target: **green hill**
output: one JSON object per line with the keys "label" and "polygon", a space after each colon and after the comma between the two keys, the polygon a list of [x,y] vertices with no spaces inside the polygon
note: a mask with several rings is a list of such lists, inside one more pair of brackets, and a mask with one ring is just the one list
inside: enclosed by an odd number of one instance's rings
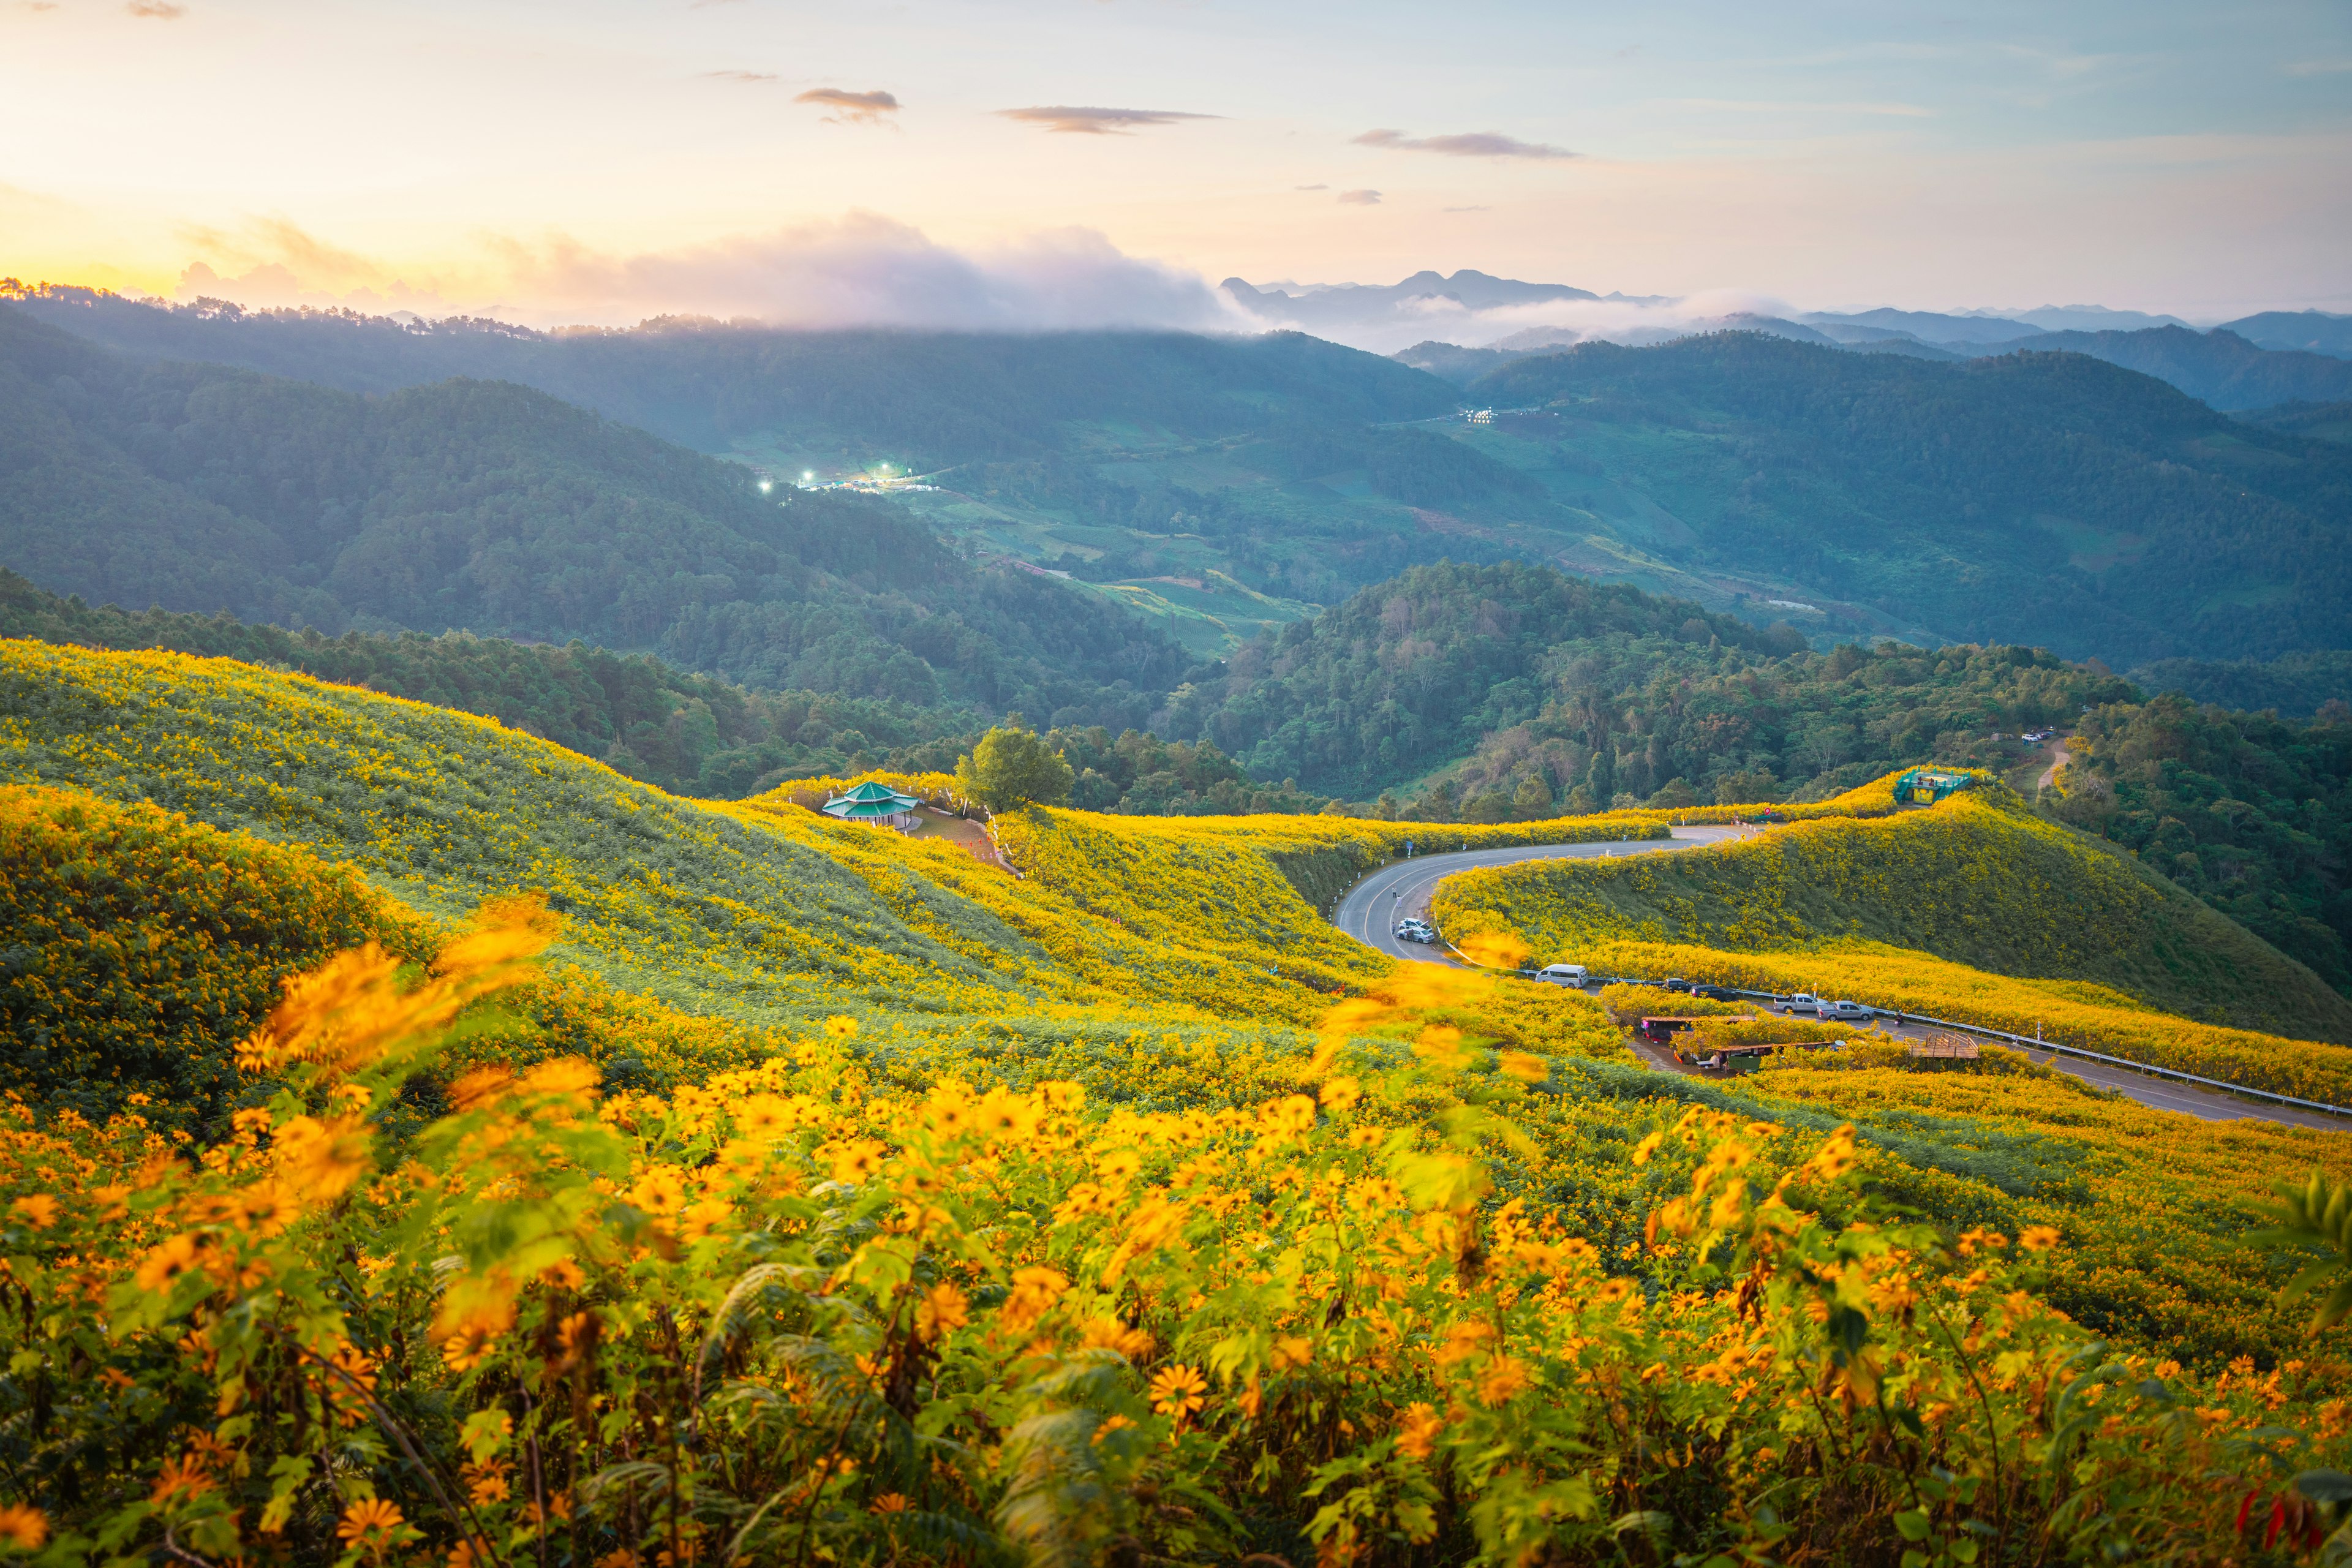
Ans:
{"label": "green hill", "polygon": [[765,689],[840,692],[928,707],[954,701],[1121,726],[1136,722],[1190,661],[1166,636],[1102,600],[1034,574],[962,561],[904,510],[870,497],[761,489],[751,474],[514,384],[459,380],[371,397],[214,366],[134,363],[5,308],[0,306],[0,558],[44,587],[89,598],[341,630],[467,630],[534,640],[583,639]]}
{"label": "green hill", "polygon": [[1496,919],[1520,931],[1544,953],[1578,953],[1606,941],[1672,943],[1752,953],[1799,952],[1851,942],[1879,942],[2002,975],[2094,983],[2192,1019],[2299,1038],[2352,1045],[2352,1004],[2316,975],[2131,858],[2095,839],[2038,818],[1999,785],[1987,784],[1931,808],[1877,820],[1826,819],[1777,826],[1756,839],[1649,860],[1538,861],[1449,879],[1438,902],[1447,930],[1471,930]]}
{"label": "green hill", "polygon": [[1830,626],[1907,616],[1952,640],[2030,643],[2119,662],[2167,656],[2245,657],[2347,644],[2352,611],[2336,587],[2352,574],[2352,456],[2335,447],[2237,423],[2151,378],[2079,355],[2026,353],[1944,365],[1889,355],[1860,355],[1748,333],[1724,333],[1639,351],[1600,342],[1507,366],[1474,384],[1473,394],[1497,405],[1535,410],[1497,423],[1482,446],[1542,477],[1556,496],[1636,488],[1662,512],[1650,549],[1698,572],[1760,574],[1814,584]]}
{"label": "green hill", "polygon": [[2084,715],[2079,731],[2067,742],[2074,761],[2058,777],[2057,816],[2126,847],[2210,905],[2305,963],[2339,989],[2352,994],[2352,714],[2338,698],[2313,723],[2195,705],[2174,693],[2146,702],[2103,705]]}

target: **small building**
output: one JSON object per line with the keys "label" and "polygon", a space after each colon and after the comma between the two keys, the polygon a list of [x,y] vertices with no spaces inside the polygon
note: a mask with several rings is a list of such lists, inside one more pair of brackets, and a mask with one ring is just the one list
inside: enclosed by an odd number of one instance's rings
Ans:
{"label": "small building", "polygon": [[844,821],[866,823],[903,829],[913,827],[918,820],[913,814],[919,802],[914,797],[903,795],[878,782],[870,781],[826,802],[821,809],[824,814]]}
{"label": "small building", "polygon": [[1914,768],[1895,780],[1893,794],[1898,804],[1924,805],[1933,805],[1970,784],[1972,778],[1966,773],[1931,768]]}

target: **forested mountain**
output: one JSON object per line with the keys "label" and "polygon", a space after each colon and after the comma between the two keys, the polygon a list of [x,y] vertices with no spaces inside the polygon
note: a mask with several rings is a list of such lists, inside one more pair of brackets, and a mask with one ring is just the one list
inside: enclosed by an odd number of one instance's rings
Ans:
{"label": "forested mountain", "polygon": [[2027,647],[1847,646],[1821,656],[1785,628],[1767,632],[1687,604],[1515,564],[1479,569],[1446,565],[1417,569],[1236,655],[1221,679],[1181,691],[1162,723],[1166,732],[1206,735],[1261,775],[1295,775],[1304,786],[1365,796],[1447,768],[1423,809],[1434,815],[1545,815],[1515,806],[1517,796],[1586,811],[1665,796],[1662,804],[1822,797],[1910,763],[1998,763],[2014,761],[2014,736],[2029,727],[2068,721],[2087,704],[2137,699],[2128,682]]}
{"label": "forested mountain", "polygon": [[887,501],[845,492],[763,491],[750,473],[516,385],[461,380],[371,397],[216,366],[132,363],[0,307],[0,559],[59,593],[341,630],[449,629],[656,652],[674,663],[761,689],[837,692],[926,707],[954,703],[1122,726],[1139,720],[1189,661],[1162,633],[1096,597],[1025,571],[973,565],[942,546],[925,523]]}
{"label": "forested mountain", "polygon": [[2308,966],[2339,990],[2352,994],[2352,709],[2338,700],[2311,723],[2199,706],[2176,693],[2145,702],[2100,706],[2085,715],[2070,745],[2075,762],[2060,776],[2059,816],[2136,850],[2142,859]]}
{"label": "forested mountain", "polygon": [[2031,643],[2121,664],[2164,657],[2255,657],[2352,642],[2352,451],[2235,422],[2152,379],[2075,354],[2021,353],[1949,365],[1838,351],[1736,332],[1636,351],[1600,342],[1507,366],[1475,384],[1483,400],[1529,412],[1496,421],[1496,455],[1548,467],[1554,493],[1566,493],[1580,468],[1593,490],[1622,488],[1636,462],[1646,464],[1648,492],[1667,514],[1652,548],[1688,562],[1694,574],[1780,574],[1833,586],[1851,636],[1881,630],[1864,611],[1908,614],[1948,640]]}
{"label": "forested mountain", "polygon": [[[1786,616],[1820,649],[1851,639],[2030,643],[2122,666],[2168,657],[2244,658],[2344,644],[2343,559],[2352,531],[2352,453],[2221,418],[2147,377],[2060,353],[1942,364],[1727,332],[1638,351],[1595,344],[1517,362],[1475,384],[1474,400],[1501,411],[1488,423],[1448,417],[1463,395],[1411,367],[1293,334],[1233,340],[1144,333],[796,332],[703,322],[659,322],[631,331],[539,334],[482,322],[410,323],[336,314],[158,308],[76,289],[29,290],[19,309],[137,353],[238,362],[354,389],[385,391],[457,374],[520,382],[786,480],[917,469],[930,487],[897,495],[965,554],[1027,559],[1155,616],[1195,654],[1215,655],[1417,563],[1517,560],[1561,564],[1763,623]],[[2215,351],[2208,337],[2155,332],[2138,337]]]}
{"label": "forested mountain", "polygon": [[703,451],[728,451],[790,431],[841,438],[923,468],[1061,451],[1066,421],[1118,421],[1193,435],[1227,435],[1297,419],[1353,425],[1443,415],[1454,405],[1451,387],[1381,358],[1291,331],[1231,339],[1175,332],[973,333],[869,329],[811,331],[731,325],[699,319],[658,320],[635,331],[568,330],[552,335],[471,319],[421,326],[345,312],[246,312],[232,305],[173,310],[79,289],[37,291],[19,304],[46,321],[134,356],[223,363],[353,391],[384,392],[461,376],[517,382]]}
{"label": "forested mountain", "polygon": [[2289,654],[2270,661],[2221,661],[2184,658],[2160,660],[2129,670],[2129,679],[2147,692],[2179,692],[2194,702],[2251,712],[2273,710],[2288,718],[2310,718],[2331,701],[2352,703],[2352,651],[2334,650]]}
{"label": "forested mountain", "polygon": [[2168,326],[2130,331],[2043,332],[2001,343],[1951,345],[1976,355],[2003,355],[2022,353],[2076,353],[2160,379],[2219,410],[2252,410],[2294,401],[2335,401],[2352,396],[2352,360],[2301,350],[2261,346],[2225,328],[2201,332],[2186,327]]}

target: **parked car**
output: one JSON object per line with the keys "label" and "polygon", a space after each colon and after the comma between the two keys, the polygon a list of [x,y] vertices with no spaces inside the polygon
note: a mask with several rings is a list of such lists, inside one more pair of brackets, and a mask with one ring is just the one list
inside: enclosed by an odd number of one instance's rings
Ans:
{"label": "parked car", "polygon": [[1585,965],[1557,963],[1546,966],[1536,972],[1536,979],[1580,989],[1589,984],[1589,973]]}
{"label": "parked car", "polygon": [[1713,985],[1694,985],[1689,993],[1692,996],[1724,1002],[1732,1002],[1738,1000],[1737,994],[1729,989]]}
{"label": "parked car", "polygon": [[1846,1022],[1867,1021],[1876,1016],[1876,1010],[1850,1000],[1837,1000],[1820,1005],[1819,1016],[1825,1020]]}
{"label": "parked car", "polygon": [[1415,918],[1409,918],[1398,923],[1394,932],[1398,939],[1424,944],[1433,943],[1437,940],[1437,934],[1433,927],[1424,921]]}
{"label": "parked car", "polygon": [[1664,983],[1664,988],[1670,992],[1685,993],[1691,991],[1692,984],[1686,977],[1669,976]]}
{"label": "parked car", "polygon": [[1821,1009],[1820,1000],[1811,994],[1798,993],[1780,1000],[1780,1005],[1783,1012],[1791,1015],[1819,1016]]}

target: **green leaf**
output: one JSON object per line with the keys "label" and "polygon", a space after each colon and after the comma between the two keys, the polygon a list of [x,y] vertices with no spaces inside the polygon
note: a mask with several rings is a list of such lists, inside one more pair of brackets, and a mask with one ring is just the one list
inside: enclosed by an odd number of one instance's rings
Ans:
{"label": "green leaf", "polygon": [[2352,1475],[2332,1469],[2316,1469],[2301,1473],[2294,1478],[2293,1485],[2305,1498],[2315,1501],[2335,1503],[2352,1501]]}
{"label": "green leaf", "polygon": [[1930,1531],[1930,1521],[1926,1512],[1919,1510],[1907,1510],[1895,1513],[1894,1520],[1899,1533],[1907,1542],[1916,1542],[1926,1540]]}

